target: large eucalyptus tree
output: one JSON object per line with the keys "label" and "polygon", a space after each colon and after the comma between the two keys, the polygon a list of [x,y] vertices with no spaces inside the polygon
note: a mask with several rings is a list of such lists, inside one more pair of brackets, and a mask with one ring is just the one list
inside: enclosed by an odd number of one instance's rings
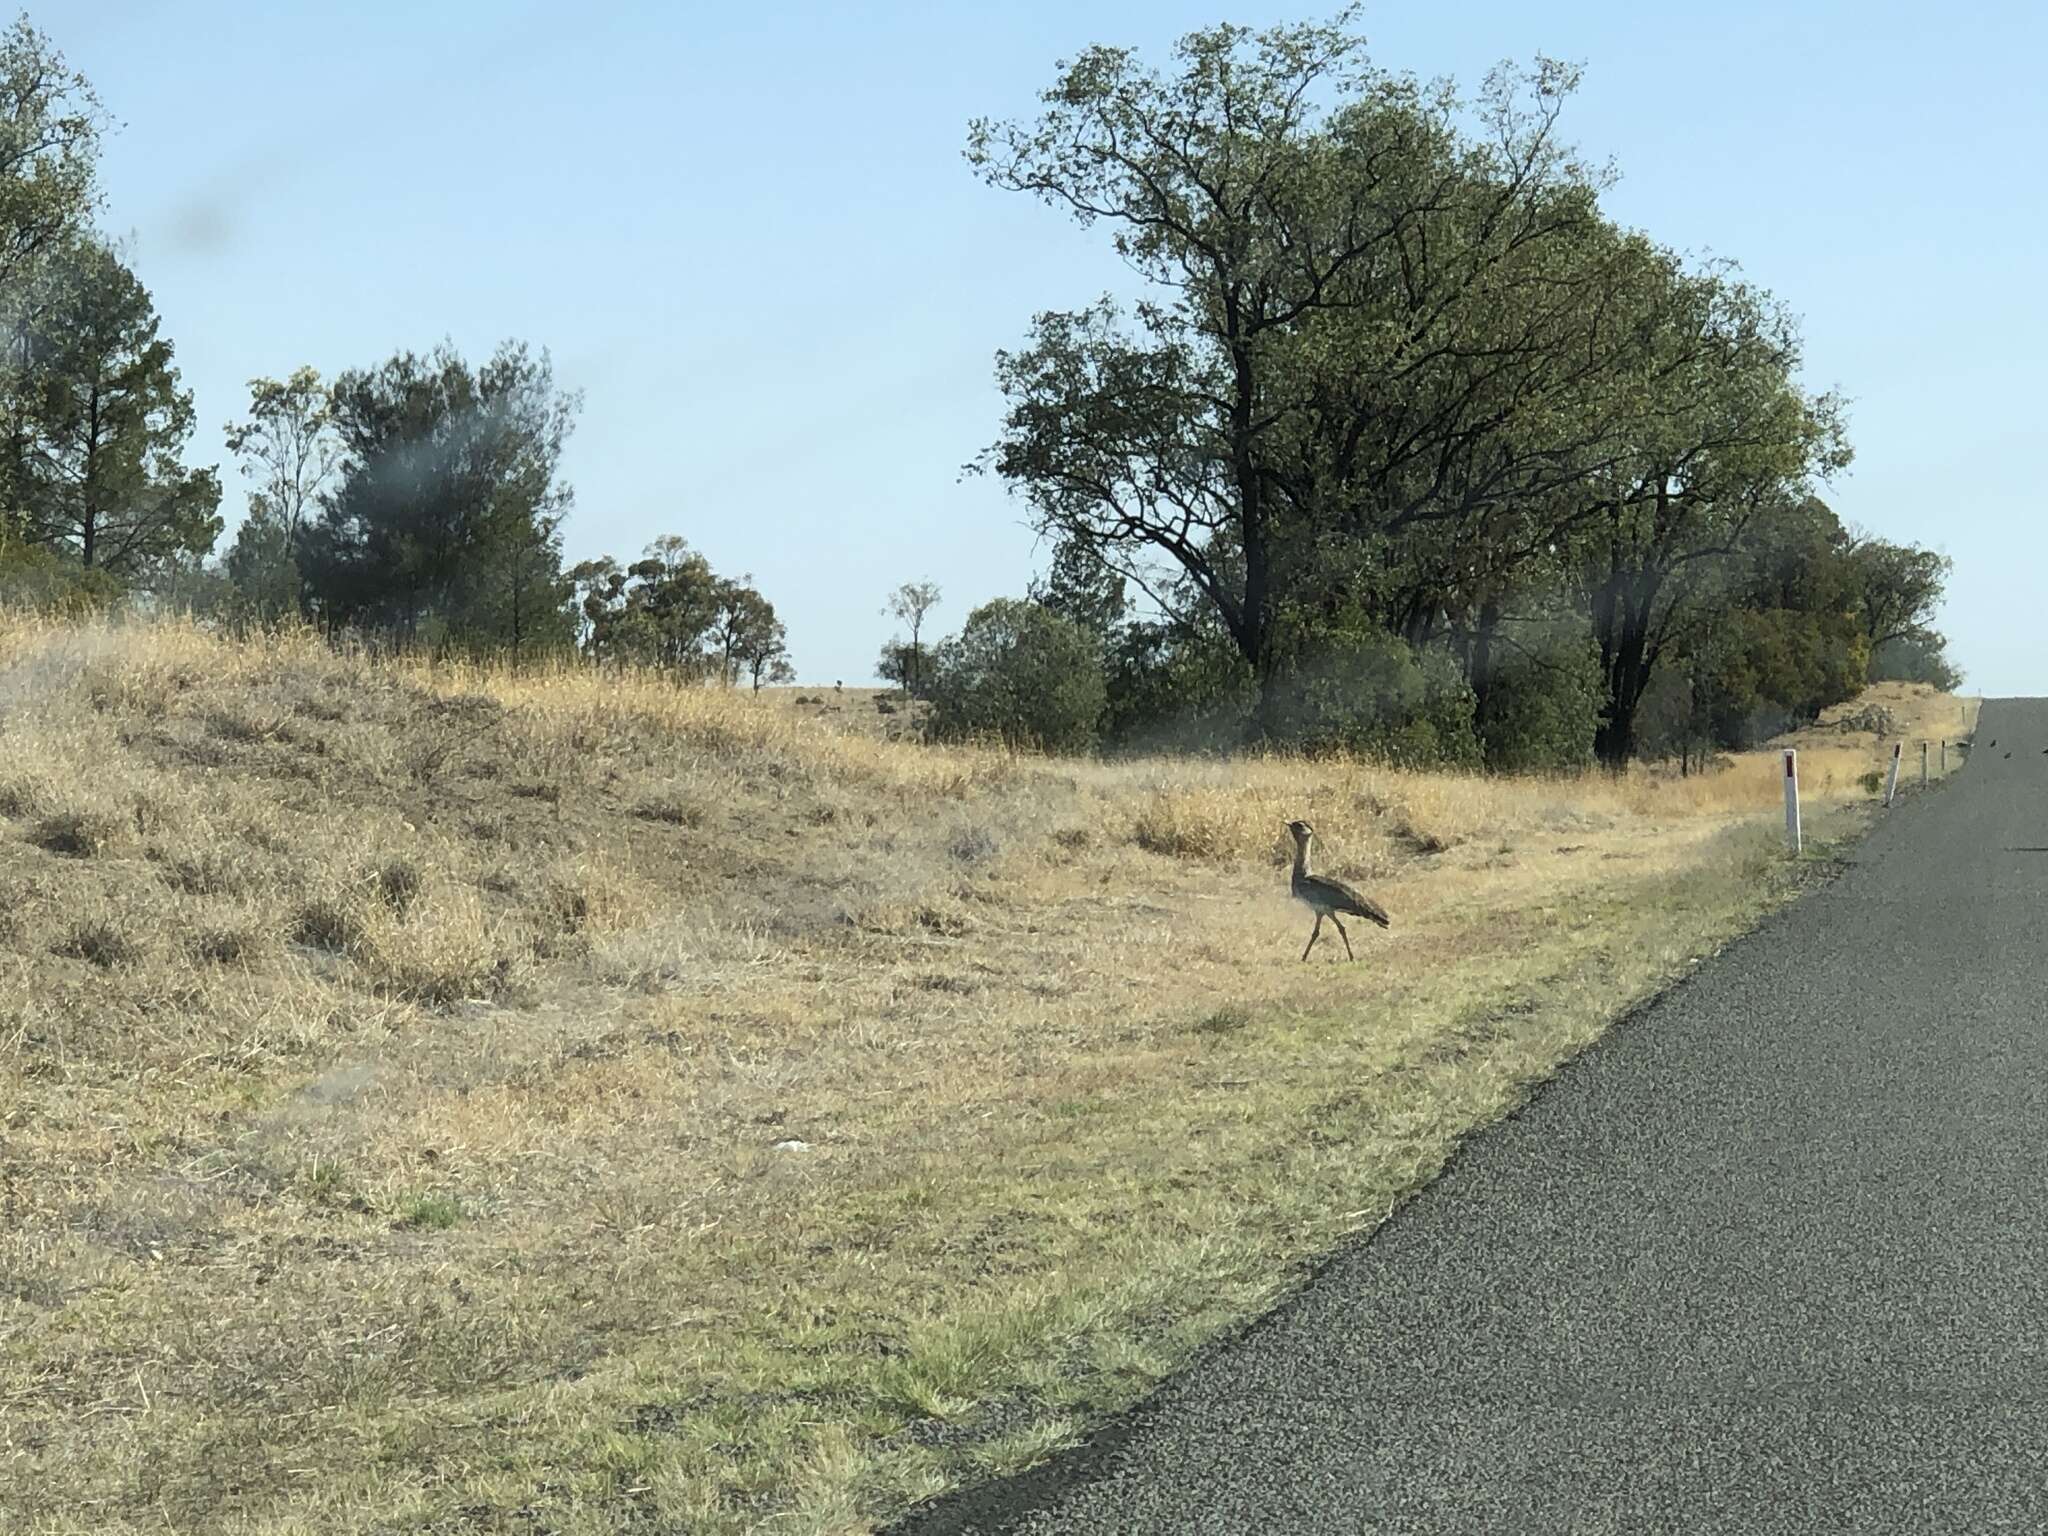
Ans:
{"label": "large eucalyptus tree", "polygon": [[1323,614],[1366,611],[1388,628],[1425,634],[1452,589],[1558,537],[1542,519],[1583,512],[1565,492],[1626,457],[1644,341],[1612,320],[1617,297],[1655,282],[1657,253],[1609,228],[1596,205],[1602,179],[1558,144],[1555,124],[1573,72],[1545,61],[1523,78],[1496,73],[1475,103],[1372,67],[1343,15],[1334,25],[1198,31],[1180,42],[1176,77],[1143,72],[1127,50],[1094,48],[1064,68],[1036,125],[973,125],[968,156],[992,184],[1031,193],[1089,223],[1109,221],[1115,248],[1154,290],[1125,313],[1112,301],[1037,315],[1028,347],[998,355],[998,380],[1010,402],[1001,439],[980,460],[1028,497],[1042,530],[1086,544],[1169,613],[1183,591],[1226,632],[1261,691],[1261,720],[1270,724],[1276,679]]}

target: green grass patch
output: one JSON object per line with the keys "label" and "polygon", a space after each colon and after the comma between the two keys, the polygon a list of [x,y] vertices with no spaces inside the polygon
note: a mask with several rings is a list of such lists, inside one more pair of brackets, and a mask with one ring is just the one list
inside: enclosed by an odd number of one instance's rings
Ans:
{"label": "green grass patch", "polygon": [[467,1213],[459,1200],[446,1194],[429,1193],[406,1197],[399,1204],[398,1224],[403,1227],[430,1230],[445,1230],[453,1227],[465,1219]]}

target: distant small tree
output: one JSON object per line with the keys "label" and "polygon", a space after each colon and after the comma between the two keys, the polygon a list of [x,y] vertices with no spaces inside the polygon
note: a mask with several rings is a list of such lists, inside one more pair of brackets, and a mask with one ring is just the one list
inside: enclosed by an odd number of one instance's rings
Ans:
{"label": "distant small tree", "polygon": [[250,510],[239,527],[225,559],[226,574],[233,591],[232,605],[239,616],[260,623],[271,623],[300,611],[300,576],[282,519],[266,505],[259,506],[252,496]]}
{"label": "distant small tree", "polygon": [[[1894,659],[1906,654],[1924,655],[1940,649],[1940,639],[1930,630],[1931,622],[1943,596],[1951,565],[1950,559],[1931,551],[1863,535],[1855,537],[1846,550],[1855,614],[1874,668],[1881,652]],[[1902,650],[1897,642],[1916,642]],[[1880,680],[1873,669],[1871,681]]]}
{"label": "distant small tree", "polygon": [[598,659],[606,659],[606,645],[623,603],[624,592],[629,579],[624,568],[610,555],[580,562],[565,573],[575,595],[578,624],[577,642],[585,652]]}
{"label": "distant small tree", "polygon": [[284,381],[263,378],[251,379],[249,419],[227,426],[226,442],[256,486],[250,497],[249,517],[265,516],[275,521],[285,556],[293,557],[303,524],[330,479],[339,451],[332,432],[329,397],[316,369],[301,366]]}
{"label": "distant small tree", "polygon": [[1902,681],[1928,684],[1946,692],[1958,691],[1964,681],[1963,674],[1946,655],[1946,639],[1938,632],[1923,627],[1911,633],[1890,638],[1880,643],[1872,654],[1869,670],[1870,681]]}
{"label": "distant small tree", "polygon": [[717,649],[724,681],[735,685],[743,673],[750,675],[757,690],[776,657],[786,652],[786,633],[771,603],[755,588],[750,573],[736,580],[722,579],[715,585],[716,609],[710,630],[710,641]]}
{"label": "distant small tree", "polygon": [[781,684],[795,681],[796,673],[787,655],[781,627],[778,623],[775,627],[774,650],[756,649],[746,654],[744,658],[754,691],[758,692],[764,684]]}
{"label": "distant small tree", "polygon": [[886,612],[909,626],[908,665],[900,681],[908,693],[917,695],[922,685],[923,661],[921,630],[927,615],[940,602],[941,592],[936,582],[924,581],[906,583],[890,594]]}
{"label": "distant small tree", "polygon": [[694,675],[705,669],[704,643],[716,621],[719,603],[719,582],[707,559],[678,535],[663,535],[649,544],[642,558],[627,569],[634,585],[627,591],[622,636],[626,648],[639,660]]}
{"label": "distant small tree", "polygon": [[561,564],[560,514],[542,512],[528,522],[509,525],[503,536],[480,551],[464,626],[469,645],[504,649],[515,661],[560,652],[574,645],[577,628],[573,584]]}
{"label": "distant small tree", "polygon": [[[893,639],[884,643],[876,664],[877,675],[886,683],[896,686],[912,697],[924,697],[927,690],[922,684],[928,681],[929,668],[920,682],[916,656],[909,642],[899,639]],[[913,681],[919,681],[919,686],[913,687]]]}
{"label": "distant small tree", "polygon": [[223,561],[190,552],[173,552],[136,574],[130,583],[130,593],[139,596],[157,612],[183,613],[202,620],[235,619],[241,615],[236,591]]}
{"label": "distant small tree", "polygon": [[610,556],[581,563],[566,574],[579,599],[578,605],[585,651],[599,660],[628,661],[696,676],[719,667],[720,657],[707,654],[706,646],[720,615],[722,585],[705,557],[678,535],[664,535],[650,543],[641,559],[623,567]]}
{"label": "distant small tree", "polygon": [[1027,600],[998,599],[972,611],[960,635],[935,648],[931,675],[932,731],[945,738],[992,736],[1014,745],[1056,752],[1086,752],[1096,746],[1107,700],[1101,649],[1095,638],[1074,622]]}

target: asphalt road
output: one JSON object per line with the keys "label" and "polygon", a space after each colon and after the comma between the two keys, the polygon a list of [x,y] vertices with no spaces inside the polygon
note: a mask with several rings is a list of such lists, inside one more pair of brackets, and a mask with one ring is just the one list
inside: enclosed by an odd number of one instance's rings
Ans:
{"label": "asphalt road", "polygon": [[1294,1303],[1203,1356],[1138,1412],[1035,1473],[932,1508],[898,1528],[907,1536],[957,1532],[1100,1533],[1943,1533],[2048,1532],[2048,746],[2048,700],[1987,702],[1968,769],[1943,789],[1899,802],[1837,880],[1785,910],[1580,1056],[1518,1114],[1468,1141],[1442,1176],[1368,1240],[1338,1256]]}

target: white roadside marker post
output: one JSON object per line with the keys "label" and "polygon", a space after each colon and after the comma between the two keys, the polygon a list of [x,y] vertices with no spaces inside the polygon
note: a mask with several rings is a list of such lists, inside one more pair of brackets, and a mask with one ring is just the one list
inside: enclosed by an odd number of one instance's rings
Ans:
{"label": "white roadside marker post", "polygon": [[1895,743],[1892,752],[1885,795],[1885,804],[1888,809],[1893,803],[1900,767],[1902,748],[1902,743]]}
{"label": "white roadside marker post", "polygon": [[1947,773],[1947,743],[1944,738],[1940,744],[1940,775],[1945,778]]}
{"label": "white roadside marker post", "polygon": [[1796,749],[1784,749],[1784,784],[1786,833],[1789,850],[1796,856],[1801,852],[1802,843],[1796,760]]}
{"label": "white roadside marker post", "polygon": [[1920,788],[1926,789],[1928,781],[1928,760],[1929,744],[1923,740],[1920,744]]}

